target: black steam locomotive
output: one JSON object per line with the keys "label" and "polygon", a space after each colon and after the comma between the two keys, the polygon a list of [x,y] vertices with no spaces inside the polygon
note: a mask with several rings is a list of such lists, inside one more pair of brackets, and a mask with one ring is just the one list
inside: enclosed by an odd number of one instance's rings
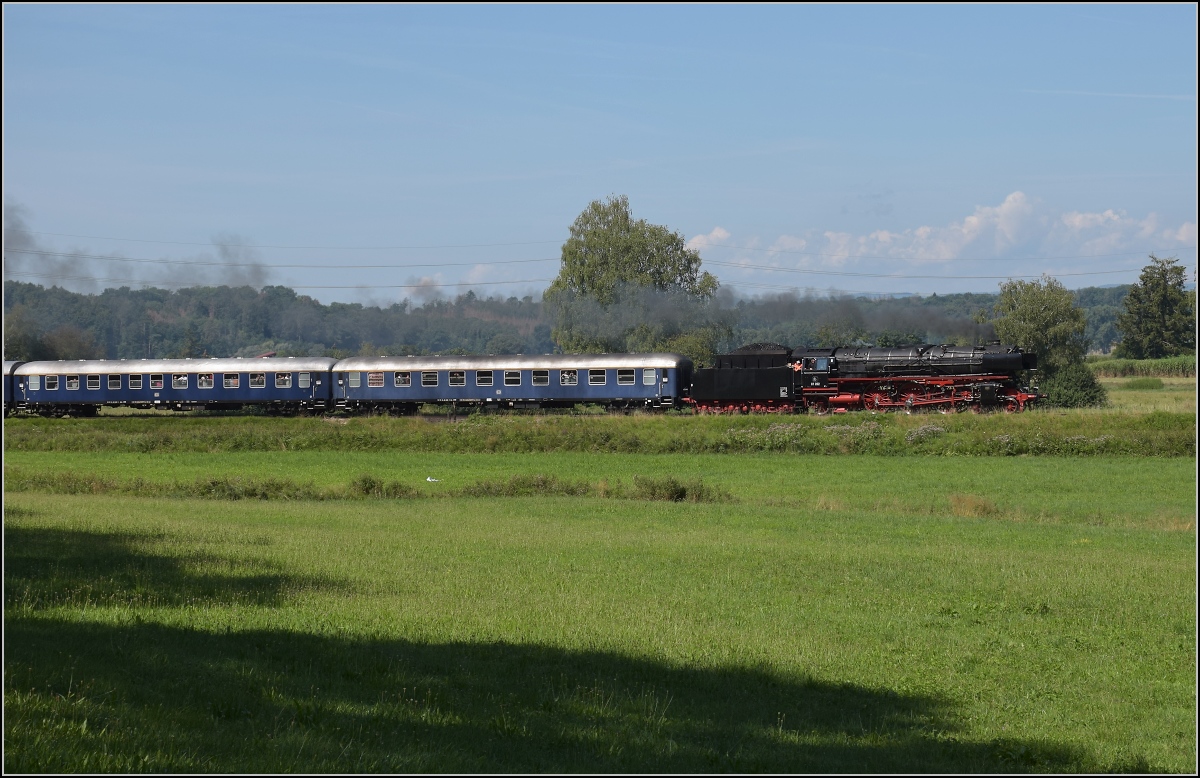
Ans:
{"label": "black steam locomotive", "polygon": [[717,357],[715,367],[695,370],[688,402],[702,413],[743,412],[844,412],[850,410],[940,410],[944,411],[998,409],[1020,412],[1041,397],[1036,387],[1030,388],[1025,377],[1037,368],[1036,355],[996,342],[984,346],[918,345],[895,348],[851,347],[793,349],[774,343],[755,343]]}

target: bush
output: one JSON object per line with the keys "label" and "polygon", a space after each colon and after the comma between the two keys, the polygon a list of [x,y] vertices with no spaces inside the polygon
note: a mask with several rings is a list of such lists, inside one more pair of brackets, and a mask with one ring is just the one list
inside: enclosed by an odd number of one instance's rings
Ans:
{"label": "bush", "polygon": [[1049,396],[1045,404],[1052,407],[1075,408],[1101,406],[1107,402],[1107,393],[1097,380],[1095,374],[1082,362],[1076,362],[1057,369],[1045,377],[1040,383],[1039,391]]}

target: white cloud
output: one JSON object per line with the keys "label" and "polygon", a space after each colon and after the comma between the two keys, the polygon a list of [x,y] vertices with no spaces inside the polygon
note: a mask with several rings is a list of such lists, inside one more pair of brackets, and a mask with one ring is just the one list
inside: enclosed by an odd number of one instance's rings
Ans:
{"label": "white cloud", "polygon": [[[1020,191],[1014,191],[994,205],[977,205],[960,219],[940,226],[922,225],[898,230],[881,229],[863,233],[829,230],[782,234],[760,254],[740,250],[727,259],[740,265],[763,265],[818,274],[823,271],[865,274],[860,280],[845,279],[840,282],[875,291],[949,291],[980,290],[1008,277],[1035,277],[1043,273],[1061,277],[1070,286],[1132,282],[1151,251],[1161,256],[1177,255],[1191,266],[1195,261],[1196,223],[1168,224],[1155,212],[1135,217],[1117,208],[1063,211],[1053,209]],[[744,268],[731,269],[721,274],[731,283],[786,285],[818,279],[820,275],[795,275]],[[922,277],[909,280],[883,280],[889,275]]]}
{"label": "white cloud", "polygon": [[709,246],[715,246],[721,244],[731,236],[730,232],[717,225],[711,232],[706,235],[698,235],[688,240],[686,244],[687,248],[698,251]]}
{"label": "white cloud", "polygon": [[1170,229],[1163,232],[1163,237],[1168,240],[1172,240],[1185,245],[1195,246],[1197,239],[1197,224],[1194,222],[1186,222],[1173,233]]}
{"label": "white cloud", "polygon": [[826,231],[808,239],[784,234],[772,245],[773,249],[784,251],[800,246],[820,255],[819,265],[842,266],[857,260],[894,259],[916,263],[941,262],[958,259],[1019,259],[1023,257],[1082,257],[1088,255],[1125,252],[1138,253],[1195,245],[1197,227],[1193,221],[1177,226],[1164,226],[1157,214],[1151,213],[1139,219],[1114,209],[1092,212],[1073,211],[1056,214],[1018,190],[995,206],[978,206],[961,220],[938,227],[925,225],[900,231],[878,230],[861,235],[843,232]]}

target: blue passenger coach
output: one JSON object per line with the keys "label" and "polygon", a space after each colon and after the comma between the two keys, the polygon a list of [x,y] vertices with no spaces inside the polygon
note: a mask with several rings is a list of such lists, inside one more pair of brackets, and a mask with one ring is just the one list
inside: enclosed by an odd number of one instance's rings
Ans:
{"label": "blue passenger coach", "polygon": [[13,372],[13,400],[17,410],[54,415],[94,415],[101,406],[124,406],[177,410],[210,409],[234,409],[251,404],[282,412],[321,411],[331,406],[330,373],[335,360],[328,358],[215,358],[207,359],[39,361],[20,364]]}
{"label": "blue passenger coach", "polygon": [[621,407],[671,407],[679,403],[691,380],[692,361],[678,354],[656,353],[648,354],[532,355],[349,358],[339,361],[334,368],[334,405],[349,410],[388,410],[411,411],[423,403],[453,403],[488,407],[521,408],[564,406],[587,403]]}
{"label": "blue passenger coach", "polygon": [[3,389],[4,417],[10,415],[15,411],[13,387],[14,389],[14,375],[15,369],[24,363],[17,361],[3,361],[3,376],[4,384]]}

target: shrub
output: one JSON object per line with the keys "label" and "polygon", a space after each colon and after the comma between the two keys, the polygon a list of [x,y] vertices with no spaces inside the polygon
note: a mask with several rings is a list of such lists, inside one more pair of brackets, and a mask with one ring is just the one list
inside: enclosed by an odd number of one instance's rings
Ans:
{"label": "shrub", "polygon": [[1075,362],[1059,368],[1046,376],[1040,383],[1039,390],[1048,396],[1046,404],[1053,407],[1070,408],[1101,406],[1107,402],[1107,393],[1097,380],[1095,375],[1083,362]]}
{"label": "shrub", "polygon": [[671,476],[657,478],[634,476],[633,498],[654,501],[727,502],[732,500],[732,496],[728,491],[706,484],[699,478],[684,482]]}

